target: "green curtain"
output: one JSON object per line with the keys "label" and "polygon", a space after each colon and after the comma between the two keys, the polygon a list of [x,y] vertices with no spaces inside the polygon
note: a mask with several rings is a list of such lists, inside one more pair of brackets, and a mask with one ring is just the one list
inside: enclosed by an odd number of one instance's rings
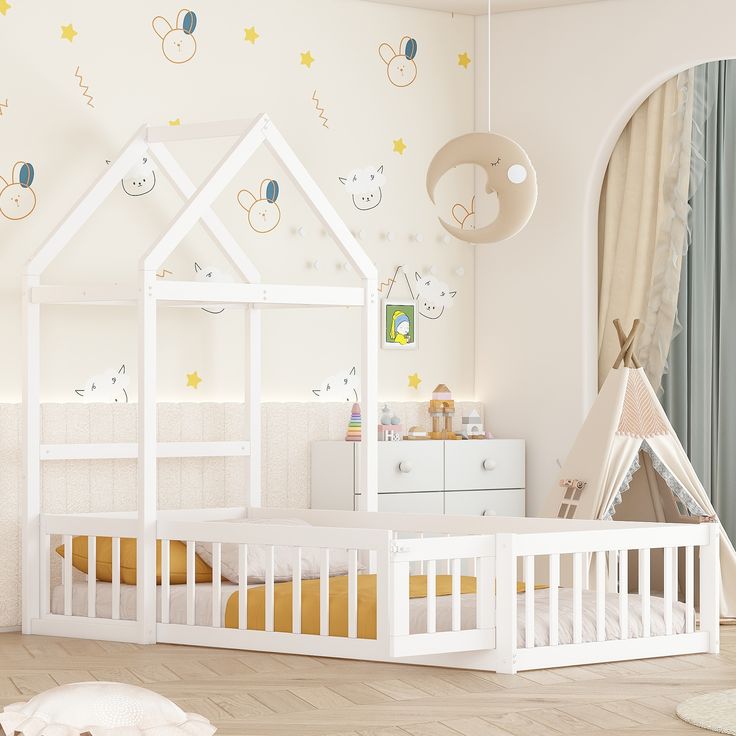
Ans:
{"label": "green curtain", "polygon": [[678,319],[682,329],[672,342],[669,357],[669,369],[663,380],[663,404],[696,469],[729,536],[736,540],[736,60],[704,64],[695,70],[696,110],[693,127],[693,165],[691,178],[688,250],[682,266],[678,306]]}

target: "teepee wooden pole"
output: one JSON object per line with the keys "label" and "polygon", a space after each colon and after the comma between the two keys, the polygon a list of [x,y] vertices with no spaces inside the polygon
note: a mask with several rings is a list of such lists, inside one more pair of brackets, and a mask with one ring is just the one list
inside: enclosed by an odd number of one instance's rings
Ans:
{"label": "teepee wooden pole", "polygon": [[623,360],[625,367],[631,367],[640,368],[641,365],[633,350],[635,340],[641,324],[639,319],[634,320],[631,331],[627,336],[621,324],[620,319],[616,318],[613,322],[616,329],[621,349],[614,363],[613,367],[618,368]]}

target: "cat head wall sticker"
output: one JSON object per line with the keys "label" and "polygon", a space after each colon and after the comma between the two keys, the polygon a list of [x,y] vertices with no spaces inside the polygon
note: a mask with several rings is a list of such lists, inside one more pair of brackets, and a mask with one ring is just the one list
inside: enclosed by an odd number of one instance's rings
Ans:
{"label": "cat head wall sticker", "polygon": [[106,403],[128,403],[127,389],[128,385],[128,378],[126,374],[125,363],[117,370],[109,369],[103,373],[90,377],[82,389],[76,389],[75,393],[84,399],[85,403],[101,402]]}
{"label": "cat head wall sticker", "polygon": [[354,169],[345,177],[339,177],[339,181],[344,185],[347,192],[352,195],[353,204],[359,210],[365,211],[377,207],[382,200],[382,188],[385,184],[386,178],[383,172],[383,164],[379,167],[366,167],[362,169]]}
{"label": "cat head wall sticker", "polygon": [[188,61],[196,54],[197,46],[194,34],[197,24],[197,17],[194,12],[185,8],[179,11],[176,18],[176,25],[172,26],[170,22],[162,16],[156,16],[152,22],[153,30],[161,40],[163,55],[172,63],[180,64]]}
{"label": "cat head wall sticker", "polygon": [[[138,164],[131,169],[121,181],[121,185],[123,190],[127,195],[136,197],[150,193],[154,188],[156,184],[156,173],[153,163],[148,157],[144,156]],[[105,162],[109,165],[111,162],[108,160]]]}
{"label": "cat head wall sticker", "polygon": [[355,402],[359,401],[359,395],[358,390],[359,382],[356,373],[356,368],[353,366],[351,370],[341,374],[330,376],[323,381],[319,388],[312,390],[312,393],[322,401],[329,402]]}
{"label": "cat head wall sticker", "polygon": [[[194,264],[195,277],[195,281],[202,283],[230,282],[232,280],[228,277],[216,267],[205,266],[205,267],[200,266],[196,261]],[[226,308],[219,306],[206,306],[201,309],[209,314],[220,314],[224,312]]]}
{"label": "cat head wall sticker", "polygon": [[249,225],[258,233],[266,233],[271,231],[279,224],[281,213],[277,201],[279,194],[279,186],[277,181],[272,179],[264,179],[261,183],[258,197],[248,190],[244,189],[239,191],[237,197],[238,203],[247,212]]}
{"label": "cat head wall sticker", "polygon": [[446,307],[451,307],[457,292],[449,289],[448,285],[432,276],[423,276],[416,271],[415,276],[415,297],[419,314],[426,318],[436,320],[442,316]]}
{"label": "cat head wall sticker", "polygon": [[34,179],[34,167],[31,163],[19,161],[13,167],[10,183],[0,175],[0,213],[9,220],[19,220],[23,219],[32,213],[36,205],[36,196],[31,186]]}
{"label": "cat head wall sticker", "polygon": [[413,83],[417,76],[417,66],[414,60],[417,52],[417,43],[415,39],[405,35],[400,41],[398,54],[389,43],[382,43],[379,47],[379,55],[386,65],[388,79],[394,86],[405,87]]}
{"label": "cat head wall sticker", "polygon": [[469,210],[463,204],[459,203],[454,204],[451,211],[453,219],[460,225],[461,229],[466,230],[475,229],[475,197],[472,197]]}

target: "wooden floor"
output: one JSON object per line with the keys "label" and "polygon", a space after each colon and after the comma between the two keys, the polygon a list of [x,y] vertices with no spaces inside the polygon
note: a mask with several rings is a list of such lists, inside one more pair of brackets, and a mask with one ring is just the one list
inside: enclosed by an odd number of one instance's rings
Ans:
{"label": "wooden floor", "polygon": [[515,676],[420,667],[163,645],[149,646],[0,634],[0,706],[24,699],[58,684],[98,679],[127,682],[153,689],[176,701],[186,711],[201,713],[219,727],[218,734],[306,736],[328,734],[371,736],[541,736],[557,734],[703,734],[708,733],[679,721],[673,713],[676,703],[698,693],[736,687],[736,627],[722,628],[722,654],[688,656],[531,672]]}

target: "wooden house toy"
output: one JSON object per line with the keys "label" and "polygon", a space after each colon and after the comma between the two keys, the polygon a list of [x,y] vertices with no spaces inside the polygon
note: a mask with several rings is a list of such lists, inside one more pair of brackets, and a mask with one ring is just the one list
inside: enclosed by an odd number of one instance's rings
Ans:
{"label": "wooden house toy", "polygon": [[452,429],[452,418],[455,413],[455,406],[450,389],[444,384],[439,384],[432,393],[432,397],[429,403],[429,413],[432,419],[432,429],[428,436],[432,439],[439,440],[451,440],[460,439],[460,436],[454,433]]}
{"label": "wooden house toy", "polygon": [[485,439],[486,435],[480,414],[477,410],[471,410],[469,414],[463,416],[461,425],[460,434],[467,439]]}

